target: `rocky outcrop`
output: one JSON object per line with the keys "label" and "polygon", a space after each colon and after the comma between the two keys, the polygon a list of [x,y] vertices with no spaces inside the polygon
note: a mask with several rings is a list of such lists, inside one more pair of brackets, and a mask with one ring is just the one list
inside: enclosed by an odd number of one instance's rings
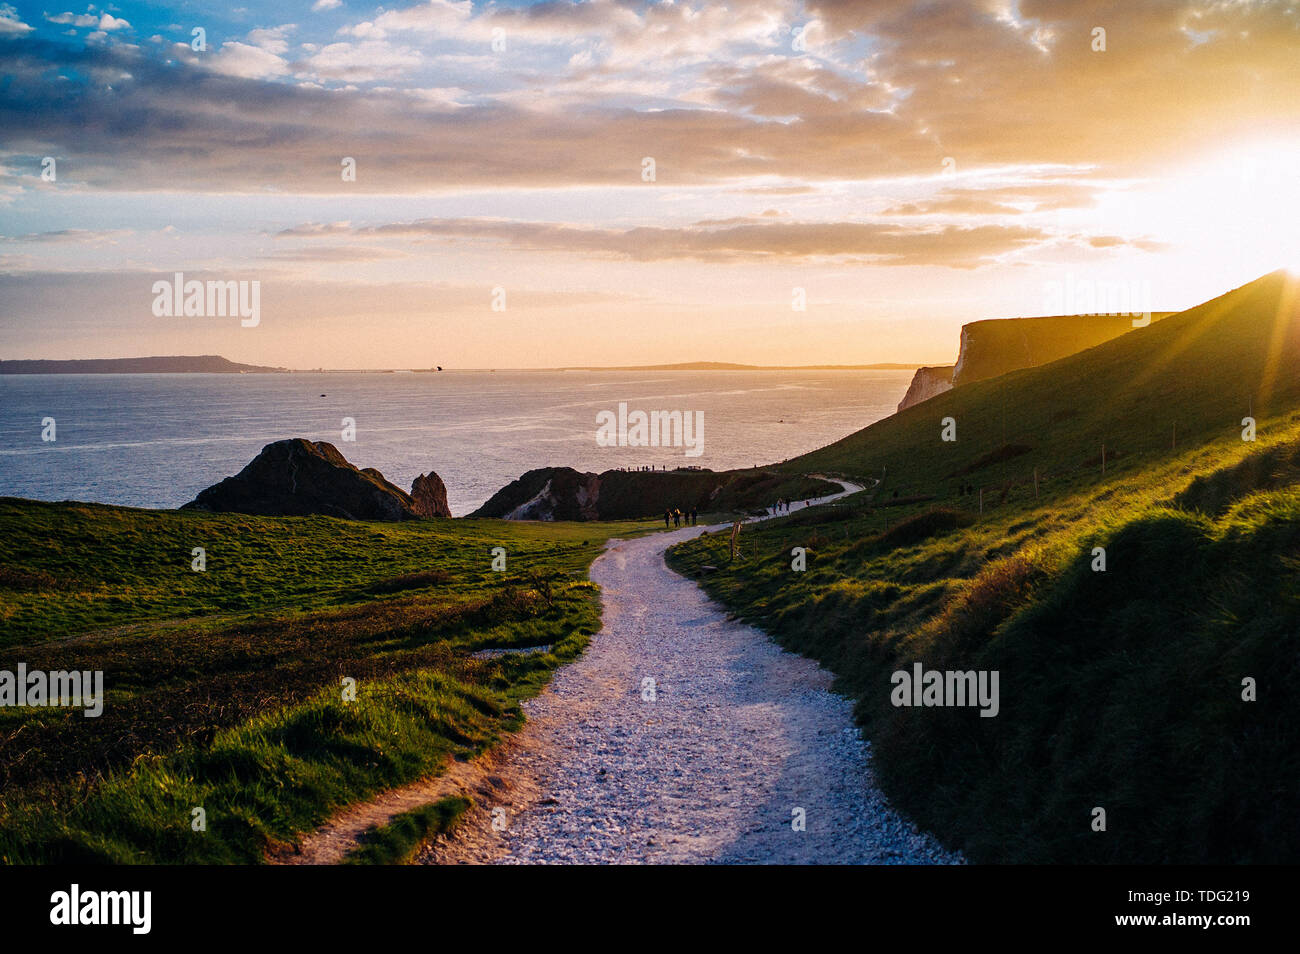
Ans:
{"label": "rocky outcrop", "polygon": [[903,399],[896,409],[900,411],[929,399],[952,388],[954,366],[918,367]]}
{"label": "rocky outcrop", "polygon": [[840,485],[816,479],[760,471],[716,472],[705,470],[651,471],[608,471],[598,474],[581,472],[565,467],[531,470],[496,493],[470,516],[525,520],[593,521],[661,517],[666,509],[717,511],[768,506],[781,497],[795,499],[835,493]]}
{"label": "rocky outcrop", "polygon": [[[423,475],[415,481],[422,491],[420,504],[372,468],[357,469],[331,444],[297,438],[269,443],[240,473],[206,489],[181,509],[273,516],[325,515],[349,519],[395,521],[438,515],[447,516],[445,488],[435,474]],[[439,490],[443,513],[437,514]]]}
{"label": "rocky outcrop", "polygon": [[448,503],[446,487],[439,476],[432,472],[417,476],[413,482],[411,492],[413,508],[420,517],[429,518],[450,518],[451,514]]}
{"label": "rocky outcrop", "polygon": [[596,504],[599,497],[601,478],[595,474],[578,472],[571,468],[555,468],[530,471],[521,478],[515,493],[526,498],[501,515],[507,520],[600,520]]}
{"label": "rocky outcrop", "polygon": [[598,498],[601,478],[595,474],[579,472],[567,467],[532,469],[496,493],[470,517],[492,517],[516,520],[600,520],[595,504]]}

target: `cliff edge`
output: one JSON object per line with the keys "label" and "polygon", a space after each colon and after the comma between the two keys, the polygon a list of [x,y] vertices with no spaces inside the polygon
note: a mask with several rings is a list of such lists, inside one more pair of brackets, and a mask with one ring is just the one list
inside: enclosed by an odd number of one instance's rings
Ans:
{"label": "cliff edge", "polygon": [[922,367],[917,369],[904,397],[897,407],[898,412],[952,389],[954,366],[942,366]]}

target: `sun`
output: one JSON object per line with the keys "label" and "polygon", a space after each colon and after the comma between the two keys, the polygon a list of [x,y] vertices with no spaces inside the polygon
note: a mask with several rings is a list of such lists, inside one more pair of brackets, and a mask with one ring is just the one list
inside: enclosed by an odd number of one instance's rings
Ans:
{"label": "sun", "polygon": [[1161,177],[1135,217],[1160,240],[1184,252],[1183,258],[1190,266],[1216,273],[1225,271],[1246,280],[1282,268],[1300,272],[1300,139],[1262,141],[1238,145],[1195,159]]}

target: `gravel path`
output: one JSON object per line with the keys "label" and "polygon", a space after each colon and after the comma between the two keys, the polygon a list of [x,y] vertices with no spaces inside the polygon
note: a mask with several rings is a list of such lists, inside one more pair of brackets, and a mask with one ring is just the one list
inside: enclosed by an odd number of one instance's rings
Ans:
{"label": "gravel path", "polygon": [[[455,835],[425,848],[418,860],[425,863],[947,863],[961,861],[888,807],[872,778],[869,744],[862,740],[851,719],[851,702],[829,691],[831,676],[813,661],[785,652],[759,631],[733,621],[694,584],[669,570],[662,559],[666,547],[700,533],[699,527],[611,543],[589,574],[603,591],[603,628],[580,658],[557,672],[547,690],[526,705],[529,722],[496,768],[495,798],[481,802]],[[801,810],[807,830],[791,825]]]}

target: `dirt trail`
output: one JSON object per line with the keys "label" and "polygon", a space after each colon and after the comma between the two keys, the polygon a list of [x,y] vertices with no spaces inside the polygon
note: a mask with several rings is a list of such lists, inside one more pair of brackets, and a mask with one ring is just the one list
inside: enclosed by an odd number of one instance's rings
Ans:
{"label": "dirt trail", "polygon": [[[399,812],[459,791],[469,793],[476,803],[452,837],[440,839],[420,852],[419,863],[801,863],[940,863],[960,861],[889,808],[873,781],[869,748],[853,724],[850,702],[830,691],[831,676],[811,660],[785,652],[759,631],[732,620],[693,583],[668,570],[662,558],[665,548],[706,529],[696,527],[614,542],[590,569],[603,594],[603,627],[582,656],[556,673],[547,689],[525,706],[529,723],[486,759],[452,765],[447,774],[394,792],[348,812],[304,841],[302,853],[282,860],[325,863],[340,859],[361,831]],[[824,502],[862,489],[847,483],[845,492],[815,502]]]}

